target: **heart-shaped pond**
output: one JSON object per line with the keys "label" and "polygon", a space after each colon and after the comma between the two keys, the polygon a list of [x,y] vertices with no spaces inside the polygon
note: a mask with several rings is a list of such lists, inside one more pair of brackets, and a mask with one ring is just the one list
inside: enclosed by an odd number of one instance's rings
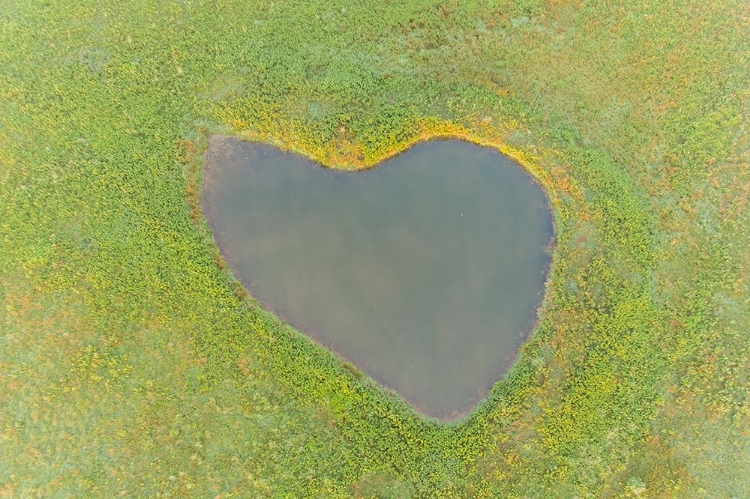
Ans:
{"label": "heart-shaped pond", "polygon": [[301,156],[223,136],[212,136],[205,158],[201,196],[202,209],[222,253],[236,277],[266,308],[401,395],[422,413],[447,420],[466,414],[511,365],[519,347],[532,329],[543,292],[550,257],[547,251],[553,236],[552,216],[543,190],[525,171],[497,151],[453,139],[422,143],[373,169],[347,173],[324,168]]}

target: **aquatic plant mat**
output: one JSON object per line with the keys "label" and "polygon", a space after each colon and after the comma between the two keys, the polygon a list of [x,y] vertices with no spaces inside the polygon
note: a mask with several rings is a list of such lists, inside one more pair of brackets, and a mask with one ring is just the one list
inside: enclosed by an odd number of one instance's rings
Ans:
{"label": "aquatic plant mat", "polygon": [[[747,2],[432,2],[262,2],[232,1],[1,1],[0,6],[0,496],[108,497],[747,497],[750,456],[748,396],[750,300],[750,184],[748,118],[748,17]],[[230,134],[292,150],[331,167],[349,169],[373,165],[424,138],[453,136],[497,148],[521,163],[545,188],[553,206],[557,241],[539,323],[516,363],[467,418],[450,425],[422,417],[396,396],[260,308],[225,267],[200,211],[197,197],[207,134]]]}

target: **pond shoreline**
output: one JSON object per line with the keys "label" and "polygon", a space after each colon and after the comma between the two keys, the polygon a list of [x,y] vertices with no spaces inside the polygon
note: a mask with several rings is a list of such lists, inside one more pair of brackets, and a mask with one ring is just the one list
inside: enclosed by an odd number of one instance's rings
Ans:
{"label": "pond shoreline", "polygon": [[[318,163],[299,157],[295,154],[284,152],[267,145],[246,143],[225,135],[218,135],[209,137],[209,147],[205,154],[203,181],[200,191],[201,199],[201,208],[224,258],[236,274],[239,263],[238,258],[227,248],[232,245],[227,242],[226,231],[221,231],[216,222],[213,203],[209,202],[210,193],[221,183],[221,174],[219,162],[215,159],[223,155],[231,154],[232,147],[237,147],[241,144],[246,154],[257,155],[271,155],[281,160],[299,161],[305,163],[305,167],[311,171],[300,170],[306,174],[323,176],[330,182],[354,182],[357,186],[367,178],[372,179],[371,175],[390,175],[391,161],[408,161],[424,150],[431,148],[457,147],[462,150],[473,151],[489,160],[494,157],[498,161],[505,157],[491,148],[485,147],[474,149],[475,145],[467,141],[453,139],[448,141],[438,139],[421,143],[410,148],[393,158],[400,158],[382,162],[383,167],[389,172],[382,172],[374,168],[370,168],[364,171],[345,171],[343,178],[337,175],[342,171],[323,167]],[[254,278],[249,277],[247,271],[241,271],[238,276],[243,285],[264,309],[272,312],[284,322],[292,325],[319,345],[332,351],[344,362],[348,362],[357,366],[385,386],[398,392],[409,401],[412,406],[421,412],[448,422],[455,421],[462,418],[471,413],[476,404],[483,398],[489,389],[516,359],[518,353],[513,351],[509,359],[502,361],[497,365],[505,366],[498,371],[496,367],[491,369],[491,374],[487,382],[483,383],[483,394],[472,397],[470,403],[466,404],[464,409],[455,409],[448,412],[442,411],[437,413],[417,397],[413,391],[410,395],[401,391],[400,384],[389,378],[390,374],[378,371],[372,367],[364,367],[360,358],[362,354],[353,354],[352,345],[340,349],[336,342],[331,343],[331,339],[321,335],[321,328],[326,329],[319,324],[312,328],[308,322],[288,310],[283,306],[279,307],[277,302],[264,296],[264,291],[257,288],[257,283],[253,284]],[[507,163],[494,166],[486,166],[490,169],[483,175],[492,174],[498,175],[500,170],[494,171],[495,168],[510,168],[514,175],[526,175],[529,183],[536,185],[536,192],[544,192],[536,183],[518,164]],[[532,316],[527,319],[523,327],[516,326],[524,341],[530,337],[538,321],[538,315],[534,311]],[[542,288],[539,292],[540,297],[537,303],[541,305],[544,295],[544,283],[550,271],[551,257],[547,257],[547,262],[541,271],[542,278]],[[544,251],[548,251],[550,246],[555,241],[554,222],[550,215],[549,220],[549,242],[544,245]],[[432,170],[428,168],[425,172],[432,183],[438,178],[429,174],[430,170],[436,175],[440,170]],[[492,195],[488,192],[489,199],[502,190],[502,183],[496,185]],[[545,193],[542,201],[547,210],[551,209]],[[350,326],[343,328],[350,331],[359,328],[352,322]],[[434,327],[442,327],[446,320],[451,321],[447,318],[437,323]],[[346,336],[339,335],[338,342],[348,341]],[[413,331],[419,327],[416,322],[408,329]],[[467,174],[463,169],[459,169],[454,174]],[[244,185],[247,191],[253,190],[251,185]],[[257,192],[250,197],[262,196],[264,194]],[[393,164],[393,169],[405,167]],[[457,230],[460,225],[455,229],[443,228],[448,231]],[[467,330],[471,331],[474,327],[466,326]],[[358,172],[362,177],[353,176]],[[447,239],[442,245],[449,244]],[[284,206],[277,206],[276,211]],[[297,259],[305,256],[299,254]],[[413,373],[412,377],[420,376]],[[320,188],[325,188],[325,182]],[[355,289],[363,290],[361,286]],[[509,190],[506,195],[511,195]],[[373,255],[370,259],[377,258]],[[317,169],[317,173],[311,172]],[[293,196],[299,197],[299,193]],[[328,195],[322,195],[324,199]],[[461,212],[460,217],[465,216]],[[289,293],[295,291],[285,291]],[[341,309],[338,314],[342,313]]]}

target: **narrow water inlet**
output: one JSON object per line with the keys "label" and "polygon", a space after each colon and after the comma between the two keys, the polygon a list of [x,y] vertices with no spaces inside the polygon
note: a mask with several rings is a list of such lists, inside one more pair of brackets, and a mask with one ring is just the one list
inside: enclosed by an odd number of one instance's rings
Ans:
{"label": "narrow water inlet", "polygon": [[237,278],[263,306],[399,394],[422,413],[445,420],[454,420],[469,412],[512,363],[534,325],[549,266],[553,228],[551,211],[542,188],[520,167],[498,151],[457,140],[423,142],[370,170],[345,172],[324,168],[300,155],[283,152],[269,145],[248,143],[232,137],[212,135],[204,160],[201,207],[223,256]]}

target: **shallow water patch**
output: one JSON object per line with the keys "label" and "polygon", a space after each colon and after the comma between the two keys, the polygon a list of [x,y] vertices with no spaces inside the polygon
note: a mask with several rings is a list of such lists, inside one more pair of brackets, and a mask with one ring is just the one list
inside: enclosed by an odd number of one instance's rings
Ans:
{"label": "shallow water patch", "polygon": [[345,172],[324,168],[297,154],[285,153],[269,145],[248,143],[231,137],[213,136],[206,151],[200,204],[219,247],[233,273],[263,306],[401,395],[420,412],[449,421],[469,412],[513,362],[519,347],[531,331],[542,296],[550,258],[547,249],[553,238],[552,216],[542,188],[515,163],[495,150],[452,139],[422,143],[368,171]]}

